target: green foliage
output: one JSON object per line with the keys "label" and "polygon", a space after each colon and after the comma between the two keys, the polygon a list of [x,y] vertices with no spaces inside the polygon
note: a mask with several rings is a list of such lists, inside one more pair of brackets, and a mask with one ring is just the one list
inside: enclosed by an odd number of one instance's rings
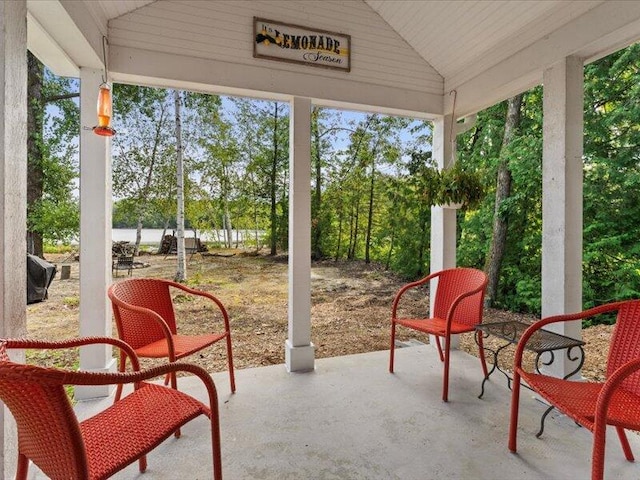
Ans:
{"label": "green foliage", "polygon": [[[429,272],[431,205],[462,202],[466,208],[458,211],[457,264],[484,268],[496,214],[508,222],[508,232],[495,305],[517,312],[541,313],[542,175],[542,86],[525,92],[519,131],[508,145],[503,146],[507,102],[479,112],[476,126],[457,138],[458,160],[452,168],[439,172],[431,159],[432,125],[426,122],[374,115],[355,115],[347,123],[341,113],[315,107],[312,114],[312,202],[311,202],[313,258],[357,259],[378,262],[412,280]],[[586,307],[614,300],[640,297],[640,123],[640,46],[635,45],[585,67],[584,216],[583,298]],[[287,248],[289,203],[289,111],[285,103],[234,100],[233,118],[225,117],[219,97],[189,93],[185,101],[185,145],[187,221],[198,230],[218,231],[227,226],[248,232],[265,232],[272,252]],[[171,227],[175,209],[175,156],[172,108],[164,91],[125,86],[115,86],[118,131],[135,133],[114,139],[114,226],[135,227],[139,220],[147,227]],[[78,172],[67,135],[72,124],[60,120],[47,141],[43,159],[48,192],[29,212],[30,228],[39,229],[50,242],[69,239],[78,226],[72,185]],[[495,211],[497,169],[507,161],[511,175],[511,194]],[[59,108],[78,117],[72,101]],[[230,247],[228,239],[218,238],[213,244]]]}
{"label": "green foliage", "polygon": [[64,297],[62,301],[63,305],[64,305],[69,308],[73,309],[77,309],[79,306],[80,302],[80,298],[77,296],[74,296],[70,297]]}
{"label": "green foliage", "polygon": [[76,248],[69,244],[58,244],[44,243],[44,253],[49,254],[53,254],[70,253],[74,251]]}
{"label": "green foliage", "polygon": [[640,103],[638,99],[640,78],[640,45],[633,45],[589,65],[585,69],[585,131],[589,132],[585,137],[584,151],[585,163],[584,192],[584,293],[586,307],[609,301],[640,297],[640,246],[637,241],[640,236],[639,208],[640,202],[640,130],[637,120],[640,114]]}
{"label": "green foliage", "polygon": [[76,182],[78,171],[76,156],[79,125],[79,110],[77,104],[77,84],[72,80],[53,76],[47,69],[41,69],[42,75],[36,75],[41,83],[41,97],[31,99],[30,107],[34,117],[42,120],[42,123],[34,122],[32,128],[43,127],[42,131],[29,131],[30,144],[34,146],[29,155],[29,194],[30,200],[27,210],[27,231],[37,234],[45,242],[59,242],[68,243],[71,239],[76,238],[79,230],[79,207],[76,192]]}
{"label": "green foliage", "polygon": [[422,198],[426,204],[431,206],[438,205],[461,204],[463,208],[474,208],[479,205],[484,196],[484,186],[478,173],[465,169],[460,163],[456,162],[452,167],[441,170],[434,166],[426,166],[419,171],[423,182]]}

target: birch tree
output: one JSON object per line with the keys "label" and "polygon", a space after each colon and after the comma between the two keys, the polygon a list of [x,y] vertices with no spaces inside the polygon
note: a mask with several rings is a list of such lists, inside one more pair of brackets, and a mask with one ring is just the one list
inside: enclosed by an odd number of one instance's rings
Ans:
{"label": "birch tree", "polygon": [[120,113],[118,129],[121,133],[114,137],[113,174],[113,191],[116,198],[127,200],[132,216],[137,220],[136,232],[135,253],[139,250],[142,228],[145,217],[154,206],[165,203],[168,198],[175,198],[176,185],[175,162],[175,143],[168,133],[174,129],[167,90],[140,87],[131,93],[139,98],[138,107]]}
{"label": "birch tree", "polygon": [[182,133],[181,112],[181,100],[179,90],[174,90],[173,94],[174,98],[175,118],[176,156],[177,215],[176,214],[177,234],[177,267],[176,274],[174,278],[175,282],[183,282],[187,280],[186,263],[184,229],[185,222],[184,209],[184,182],[183,159]]}

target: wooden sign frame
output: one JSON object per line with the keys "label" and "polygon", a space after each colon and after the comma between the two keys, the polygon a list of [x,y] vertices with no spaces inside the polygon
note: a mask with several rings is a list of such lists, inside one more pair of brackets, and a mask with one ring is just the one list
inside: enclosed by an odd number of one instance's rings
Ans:
{"label": "wooden sign frame", "polygon": [[325,68],[335,69],[347,72],[351,71],[350,52],[351,35],[338,33],[292,24],[254,17],[253,40],[253,57],[262,58]]}

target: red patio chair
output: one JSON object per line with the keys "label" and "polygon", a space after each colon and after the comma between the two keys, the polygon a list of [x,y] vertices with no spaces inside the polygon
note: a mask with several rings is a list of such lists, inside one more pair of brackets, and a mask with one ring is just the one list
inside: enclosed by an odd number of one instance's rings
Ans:
{"label": "red patio chair", "polygon": [[[119,338],[132,346],[138,357],[157,358],[168,358],[170,363],[199,351],[223,339],[226,343],[231,391],[235,393],[235,384],[230,327],[228,314],[221,301],[209,293],[193,289],[175,282],[159,279],[142,278],[125,280],[112,284],[108,291],[108,295],[111,301]],[[196,335],[182,335],[178,333],[175,313],[170,288],[174,288],[191,295],[207,298],[213,302],[220,326],[219,332]],[[126,357],[121,356],[119,364],[120,371],[125,371]],[[170,375],[172,387],[177,389],[177,381],[175,375]],[[119,398],[121,391],[120,386],[115,397]]]}
{"label": "red patio chair", "polygon": [[[607,304],[577,313],[548,317],[537,322],[527,329],[519,341],[514,358],[514,370],[509,437],[509,449],[515,453],[517,449],[517,432],[520,386],[521,379],[556,408],[593,433],[592,462],[592,480],[602,480],[604,473],[604,462],[606,431],[606,425],[615,426],[626,459],[630,461],[634,460],[624,429],[640,430],[640,300],[634,300]],[[524,370],[522,364],[524,346],[533,333],[540,328],[552,323],[585,319],[599,314],[617,312],[617,319],[610,342],[610,349],[607,361],[606,378],[605,382],[588,382],[562,379]]]}
{"label": "red patio chair", "polygon": [[[140,471],[144,472],[147,466],[146,455],[180,427],[202,414],[210,418],[214,479],[222,480],[219,420],[216,388],[209,374],[199,366],[183,363],[174,363],[140,371],[138,360],[130,347],[118,339],[94,337],[54,342],[20,339],[0,339],[0,397],[16,419],[18,435],[18,457],[16,479],[26,480],[30,459],[51,479],[107,479],[138,459]],[[45,368],[11,362],[6,349],[70,348],[97,343],[105,343],[117,346],[131,359],[134,371],[127,373],[98,373]],[[65,385],[113,385],[134,384],[132,392],[105,410],[79,423],[65,390]],[[180,371],[191,373],[200,378],[207,389],[209,406],[177,390],[144,381],[155,377]]]}
{"label": "red patio chair", "polygon": [[[399,325],[435,336],[439,355],[441,360],[444,364],[443,387],[442,401],[448,402],[448,384],[450,357],[450,345],[451,335],[475,331],[475,326],[482,322],[483,312],[483,301],[488,279],[484,272],[470,268],[453,268],[434,273],[422,279],[403,286],[395,296],[392,308],[390,357],[389,370],[392,374],[394,370],[394,358],[396,326]],[[398,305],[404,293],[411,289],[425,284],[434,278],[438,279],[433,310],[430,318],[397,318],[397,312]],[[479,347],[479,354],[481,365],[486,378],[487,370],[484,354],[482,333],[478,331],[476,336]],[[444,352],[441,344],[440,337],[444,338]]]}

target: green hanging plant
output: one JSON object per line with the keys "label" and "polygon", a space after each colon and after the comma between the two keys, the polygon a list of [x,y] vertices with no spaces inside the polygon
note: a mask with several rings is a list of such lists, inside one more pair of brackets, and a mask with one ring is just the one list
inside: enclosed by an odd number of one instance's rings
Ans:
{"label": "green hanging plant", "polygon": [[461,208],[473,208],[477,207],[483,198],[485,193],[483,184],[478,174],[474,172],[470,172],[462,168],[458,162],[448,169],[440,170],[432,166],[426,168],[423,172],[422,184],[424,188],[423,194],[423,198],[426,203],[432,206],[439,205],[460,205]]}

